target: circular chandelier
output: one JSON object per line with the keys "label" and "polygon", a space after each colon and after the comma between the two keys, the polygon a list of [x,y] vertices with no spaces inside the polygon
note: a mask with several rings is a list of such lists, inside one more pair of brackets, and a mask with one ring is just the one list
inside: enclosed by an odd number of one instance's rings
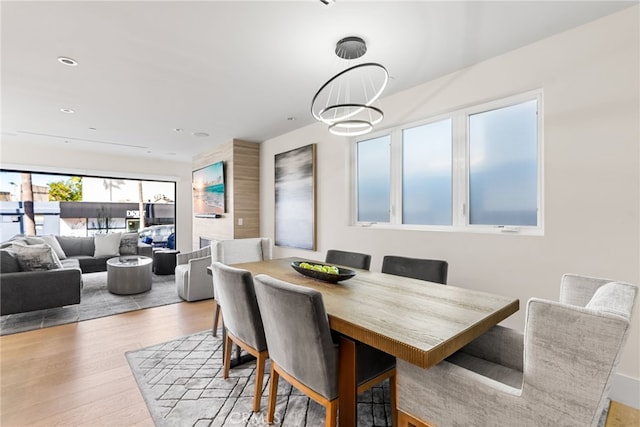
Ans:
{"label": "circular chandelier", "polygon": [[[338,73],[321,86],[313,98],[311,105],[311,113],[315,119],[328,125],[332,134],[343,136],[355,136],[365,134],[371,131],[375,125],[382,121],[384,114],[380,108],[373,105],[379,98],[388,82],[388,73],[385,67],[377,63],[363,63],[346,69]],[[335,53],[340,58],[349,60],[358,58],[365,54],[367,49],[364,40],[358,37],[353,36],[341,39],[336,45]]]}

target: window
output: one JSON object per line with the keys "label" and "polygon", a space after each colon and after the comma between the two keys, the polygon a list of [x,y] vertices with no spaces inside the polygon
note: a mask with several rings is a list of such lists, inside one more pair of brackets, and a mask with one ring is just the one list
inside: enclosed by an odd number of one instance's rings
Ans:
{"label": "window", "polygon": [[388,135],[360,142],[358,146],[357,158],[358,206],[358,222],[389,222],[390,218],[390,138]]}
{"label": "window", "polygon": [[540,233],[542,229],[541,200],[541,117],[539,113],[542,97],[541,90],[505,99],[462,109],[418,123],[404,126],[365,139],[355,140],[356,164],[355,184],[356,188],[355,223],[361,223],[414,228],[463,229],[482,231]]}
{"label": "window", "polygon": [[[30,232],[23,200],[33,199],[35,231],[38,235],[50,234],[76,236],[90,236],[97,233],[114,232],[136,232],[143,227],[162,224],[173,224],[175,220],[175,207],[176,183],[171,181],[156,181],[68,174],[1,169],[0,174],[0,196],[1,202],[0,241],[7,240],[15,234]],[[158,246],[166,242],[166,236],[164,241],[153,242]],[[6,222],[5,217],[16,218]],[[139,210],[142,204],[142,216]]]}
{"label": "window", "polygon": [[402,175],[402,224],[409,224],[452,225],[452,138],[451,119],[447,119],[403,130],[402,143],[403,152]]}
{"label": "window", "polygon": [[537,226],[537,101],[534,100],[490,111],[469,115],[469,224],[495,225]]}

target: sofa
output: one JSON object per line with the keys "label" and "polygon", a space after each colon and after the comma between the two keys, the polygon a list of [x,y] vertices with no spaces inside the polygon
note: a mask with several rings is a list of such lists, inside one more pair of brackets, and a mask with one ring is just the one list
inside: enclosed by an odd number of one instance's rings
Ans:
{"label": "sofa", "polygon": [[96,252],[96,244],[95,237],[55,236],[64,254],[66,259],[72,259],[77,260],[83,273],[99,272],[107,270],[106,264],[107,260],[119,255],[138,255],[152,257],[152,245],[139,242],[137,233],[122,233],[117,252],[110,251]]}
{"label": "sofa", "polygon": [[[133,255],[152,256],[152,245],[139,243],[137,233],[113,233],[112,237],[104,234],[99,237],[42,236],[35,237],[25,236],[16,236],[6,242],[0,244],[0,314],[4,315],[65,306],[80,303],[83,273],[106,271],[106,260],[119,255]],[[25,261],[20,253],[40,252],[39,265],[33,265]],[[103,240],[111,240],[106,246]]]}

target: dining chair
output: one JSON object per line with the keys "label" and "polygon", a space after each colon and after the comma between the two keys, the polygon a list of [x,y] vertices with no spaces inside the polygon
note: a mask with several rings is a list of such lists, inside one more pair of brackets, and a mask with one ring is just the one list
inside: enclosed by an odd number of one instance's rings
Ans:
{"label": "dining chair", "polygon": [[447,280],[448,265],[447,261],[442,260],[424,259],[388,255],[383,257],[383,260],[381,272],[405,277],[423,280],[442,284],[446,284]]}
{"label": "dining chair", "polygon": [[[285,380],[312,399],[326,408],[325,426],[335,426],[338,407],[338,346],[332,336],[322,296],[318,291],[279,280],[260,273],[255,278],[255,291],[263,321],[271,365],[271,373],[267,419],[268,424],[274,421],[279,376],[282,376]],[[361,343],[362,351],[358,348],[357,392],[361,393],[388,378],[390,382],[392,408],[392,416],[395,426],[395,389],[396,385],[395,368],[395,358]]]}
{"label": "dining chair", "polygon": [[212,277],[216,285],[216,299],[223,315],[226,332],[223,360],[223,378],[228,379],[231,360],[231,354],[232,342],[256,358],[256,374],[254,392],[253,411],[257,413],[260,409],[260,404],[265,366],[268,353],[263,324],[255,294],[253,279],[249,271],[228,266],[219,262],[212,262]]}
{"label": "dining chair", "polygon": [[347,267],[369,270],[371,262],[371,255],[362,253],[352,252],[331,249],[327,251],[325,262],[328,264],[335,264]]}
{"label": "dining chair", "polygon": [[[228,240],[210,240],[211,256],[212,262],[221,262],[227,265],[266,260],[272,259],[272,249],[271,238],[257,238],[232,239]],[[217,336],[218,323],[220,316],[220,308],[214,296],[215,292],[215,280],[212,285],[210,280],[211,295],[214,299],[214,311],[212,332],[213,336]]]}
{"label": "dining chair", "polygon": [[177,292],[181,299],[188,301],[196,301],[211,298],[213,297],[213,290],[211,284],[211,279],[206,272],[211,263],[211,251],[210,246],[196,250],[177,254],[176,257],[175,277]]}
{"label": "dining chair", "polygon": [[398,395],[399,425],[404,426],[521,426],[525,427],[570,425],[575,426],[597,426],[607,401],[612,379],[630,328],[630,320],[638,288],[631,284],[584,276],[565,274],[562,279],[559,302],[533,298],[528,301],[524,334],[498,325],[434,367],[426,369],[398,360]]}

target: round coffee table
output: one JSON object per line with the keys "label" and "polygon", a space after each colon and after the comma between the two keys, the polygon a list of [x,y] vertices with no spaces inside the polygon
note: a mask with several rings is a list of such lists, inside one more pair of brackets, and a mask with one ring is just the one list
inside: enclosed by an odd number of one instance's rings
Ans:
{"label": "round coffee table", "polygon": [[128,256],[121,256],[112,258],[107,261],[107,288],[109,292],[116,294],[125,295],[136,294],[148,291],[152,288],[152,259],[148,257],[133,255]]}

